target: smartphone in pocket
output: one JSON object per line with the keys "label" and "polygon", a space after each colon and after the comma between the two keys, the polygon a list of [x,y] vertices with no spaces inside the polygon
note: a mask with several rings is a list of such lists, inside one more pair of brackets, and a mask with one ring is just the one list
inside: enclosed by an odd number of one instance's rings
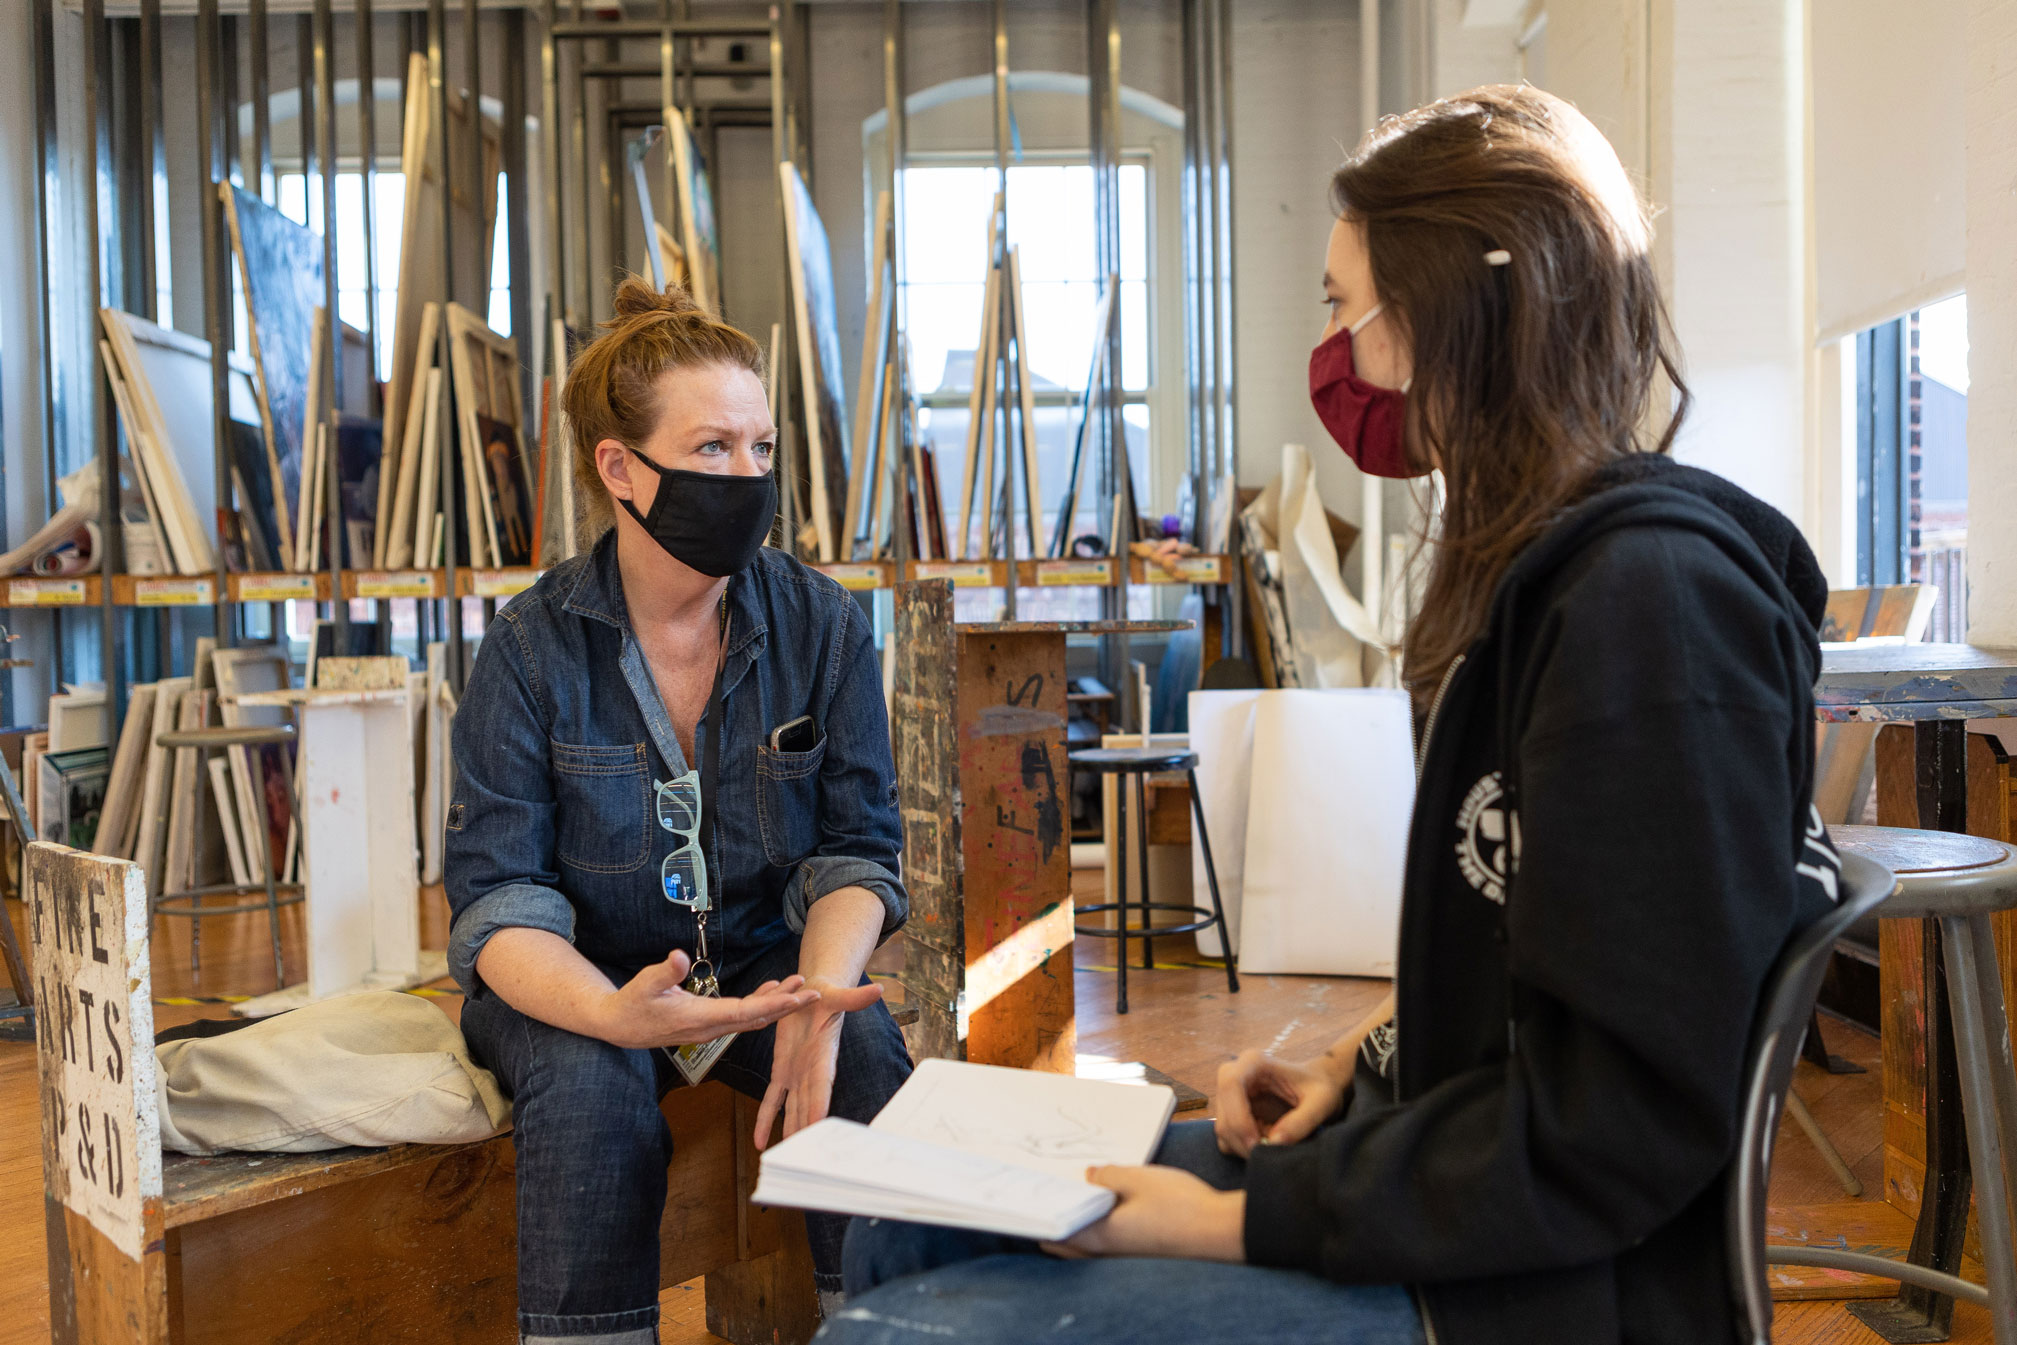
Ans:
{"label": "smartphone in pocket", "polygon": [[772,752],[795,753],[809,751],[817,744],[818,734],[812,718],[808,714],[790,721],[772,730],[769,741]]}

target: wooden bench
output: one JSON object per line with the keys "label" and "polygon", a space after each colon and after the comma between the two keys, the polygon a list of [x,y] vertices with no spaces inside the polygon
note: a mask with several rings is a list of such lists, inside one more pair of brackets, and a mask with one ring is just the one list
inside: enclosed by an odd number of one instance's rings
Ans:
{"label": "wooden bench", "polygon": [[[56,1345],[83,1343],[425,1342],[434,1345],[516,1342],[515,1155],[509,1135],[465,1145],[349,1149],[313,1154],[163,1155],[158,1135],[146,889],[137,865],[36,842],[24,863],[27,910],[36,990],[52,1333]],[[671,1092],[661,1106],[677,1140],[661,1234],[663,1287],[704,1276],[708,1329],[731,1342],[795,1344],[809,1339],[819,1323],[802,1216],[753,1206],[755,1103],[717,1082]]]}

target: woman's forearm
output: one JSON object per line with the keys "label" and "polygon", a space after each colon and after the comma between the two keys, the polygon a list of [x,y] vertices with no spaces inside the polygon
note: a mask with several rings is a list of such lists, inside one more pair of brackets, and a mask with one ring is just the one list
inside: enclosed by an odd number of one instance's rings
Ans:
{"label": "woman's forearm", "polygon": [[809,981],[844,986],[857,985],[877,942],[886,915],[883,903],[874,893],[858,885],[841,888],[812,903],[808,910],[801,945],[799,971]]}
{"label": "woman's forearm", "polygon": [[501,929],[491,936],[478,955],[476,968],[484,983],[515,1010],[551,1025],[586,1036],[609,1039],[608,1013],[617,989],[605,974],[581,955],[569,941],[549,931],[523,927]]}
{"label": "woman's forearm", "polygon": [[1347,1085],[1351,1082],[1356,1066],[1356,1058],[1363,1043],[1374,1030],[1391,1019],[1396,1012],[1396,996],[1391,989],[1381,1002],[1327,1049],[1319,1059],[1338,1082]]}

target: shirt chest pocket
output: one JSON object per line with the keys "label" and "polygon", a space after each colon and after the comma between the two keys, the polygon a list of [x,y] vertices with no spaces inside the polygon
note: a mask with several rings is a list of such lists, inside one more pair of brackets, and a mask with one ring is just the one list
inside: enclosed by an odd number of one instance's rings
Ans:
{"label": "shirt chest pocket", "polygon": [[796,864],[817,846],[820,834],[820,769],[829,744],[823,731],[808,751],[778,751],[766,743],[759,745],[757,755],[757,796],[761,837],[766,860],[774,866],[787,867]]}
{"label": "shirt chest pocket", "polygon": [[642,867],[650,855],[652,839],[651,781],[645,743],[585,747],[549,740],[555,803],[556,855],[561,864],[586,873],[628,874]]}

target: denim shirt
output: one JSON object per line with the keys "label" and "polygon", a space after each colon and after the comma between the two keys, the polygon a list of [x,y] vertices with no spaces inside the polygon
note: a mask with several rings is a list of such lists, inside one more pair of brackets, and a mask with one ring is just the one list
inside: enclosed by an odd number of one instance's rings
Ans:
{"label": "denim shirt", "polygon": [[[660,865],[681,839],[657,824],[654,783],[683,775],[689,768],[629,620],[611,533],[589,553],[556,566],[499,612],[481,645],[452,725],[456,777],[447,819],[444,878],[452,914],[449,967],[466,995],[486,994],[474,967],[483,945],[498,929],[523,926],[557,933],[620,981],[678,949],[694,953],[696,918],[663,896]],[[844,886],[874,891],[884,905],[883,937],[901,927],[909,910],[900,877],[901,825],[880,671],[867,621],[844,589],[778,550],[766,548],[728,587],[722,742],[713,845],[707,859],[715,906],[708,925],[709,953],[723,979],[802,928],[810,904]],[[809,714],[818,735],[808,751],[774,751],[771,730]]]}

